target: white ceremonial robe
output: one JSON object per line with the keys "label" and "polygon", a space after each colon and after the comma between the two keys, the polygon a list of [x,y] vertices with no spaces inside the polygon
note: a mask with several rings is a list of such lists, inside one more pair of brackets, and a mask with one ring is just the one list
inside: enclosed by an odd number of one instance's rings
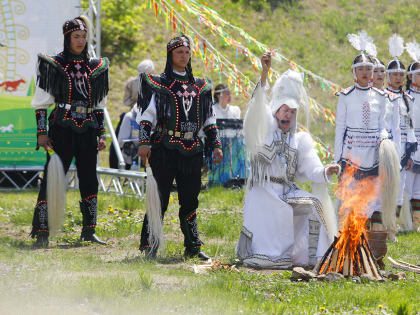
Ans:
{"label": "white ceremonial robe", "polygon": [[[415,155],[410,152],[407,155],[406,147],[408,143],[415,143],[416,139],[414,134],[414,130],[410,126],[409,120],[410,120],[409,112],[407,111],[407,107],[403,99],[402,94],[397,91],[392,91],[386,90],[391,104],[393,104],[393,108],[397,111],[397,115],[399,116],[399,139],[395,139],[395,144],[397,145],[401,161],[401,163],[404,159],[411,158]],[[407,172],[405,166],[401,168],[400,175],[400,187],[397,205],[402,207],[403,201],[403,194],[405,187]],[[411,97],[407,97],[409,108],[411,114],[413,111],[413,101]]]}
{"label": "white ceremonial robe", "polygon": [[407,93],[414,98],[412,108],[410,108],[411,116],[412,121],[414,130],[415,137],[418,144],[418,148],[416,152],[412,156],[414,164],[413,169],[407,172],[406,176],[406,180],[405,191],[406,191],[408,200],[415,199],[420,199],[420,91],[417,91],[410,89]]}
{"label": "white ceremonial robe", "polygon": [[371,171],[378,167],[379,152],[378,148],[380,140],[388,137],[385,121],[385,114],[389,107],[385,93],[373,88],[362,89],[354,86],[339,93],[339,97],[336,114],[336,128],[334,152],[334,160],[338,162],[342,161],[346,163],[358,165],[359,169],[366,172]]}
{"label": "white ceremonial robe", "polygon": [[[397,124],[392,106],[384,92],[374,88],[361,88],[356,85],[338,93],[339,97],[336,114],[336,124],[334,154],[334,161],[343,165],[357,165],[358,169],[363,172],[364,176],[376,175],[377,181],[379,186],[378,170],[379,162],[379,145],[381,140],[389,137],[387,129],[395,130],[395,138],[399,137]],[[376,211],[381,212],[381,207],[379,189],[377,197],[369,206],[367,214],[369,218]],[[392,120],[388,124],[385,119],[387,115]]]}
{"label": "white ceremonial robe", "polygon": [[[326,184],[328,180],[325,170],[316,152],[311,136],[306,131],[295,134],[293,128],[291,132],[284,133],[278,128],[276,119],[272,116],[270,108],[264,104],[255,104],[267,112],[265,116],[268,121],[267,137],[264,145],[252,159],[252,172],[244,204],[244,221],[239,241],[236,250],[237,256],[243,260],[244,265],[256,268],[287,269],[294,265],[303,265],[314,264],[325,252],[332,241],[327,234],[322,204],[315,196],[299,188],[296,184],[295,180],[305,181],[310,180],[316,183]],[[319,236],[316,244],[309,244],[309,220],[321,222]],[[262,93],[258,85],[254,94]],[[315,251],[310,256],[309,247],[313,247]],[[245,123],[245,128],[250,128],[249,124]]]}

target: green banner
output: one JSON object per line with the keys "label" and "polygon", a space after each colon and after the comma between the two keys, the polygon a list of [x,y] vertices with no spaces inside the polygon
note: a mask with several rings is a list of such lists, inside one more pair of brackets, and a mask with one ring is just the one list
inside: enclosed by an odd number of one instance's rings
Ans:
{"label": "green banner", "polygon": [[45,151],[41,150],[35,151],[36,143],[36,123],[34,110],[30,105],[32,96],[16,96],[0,94],[0,166],[43,166],[46,159]]}

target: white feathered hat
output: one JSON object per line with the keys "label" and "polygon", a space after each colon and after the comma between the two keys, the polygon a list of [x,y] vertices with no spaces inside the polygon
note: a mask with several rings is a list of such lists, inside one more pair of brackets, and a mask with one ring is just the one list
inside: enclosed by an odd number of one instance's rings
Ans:
{"label": "white feathered hat", "polygon": [[[404,41],[402,37],[396,34],[393,35],[393,36],[388,39],[389,50],[390,54],[393,58],[394,59],[390,61],[387,66],[387,78],[388,82],[390,82],[389,73],[398,72],[404,72],[405,74],[405,70],[401,68],[401,63],[398,58],[399,57],[403,54],[404,50]],[[395,61],[397,65],[397,68],[391,69],[390,68],[391,64]]]}
{"label": "white feathered hat", "polygon": [[[308,122],[309,113],[310,109],[308,96],[305,89],[303,85],[303,74],[294,70],[289,69],[280,76],[276,81],[273,87],[272,91],[272,95],[270,104],[273,116],[275,115],[281,106],[285,104],[289,107],[294,109],[298,109],[301,107],[304,109],[307,121]],[[296,126],[296,122],[294,122],[294,129]]]}
{"label": "white feathered hat", "polygon": [[417,62],[418,65],[420,58],[420,48],[419,44],[415,41],[411,42],[406,44],[406,49],[413,61],[409,66],[407,74],[414,74],[420,72],[420,69],[414,70],[413,71],[414,66]]}
{"label": "white feathered hat", "polygon": [[380,68],[385,69],[385,65],[377,58],[377,51],[376,46],[372,41],[367,44],[368,49],[367,47],[366,51],[370,56],[373,59],[374,69],[376,69]]}
{"label": "white feathered hat", "polygon": [[[356,50],[360,51],[360,54],[355,57],[352,65],[352,69],[354,76],[354,80],[356,80],[356,76],[355,69],[356,67],[365,66],[374,66],[372,62],[366,57],[366,54],[373,56],[377,55],[376,47],[373,42],[373,40],[364,29],[357,34],[347,34],[347,38],[351,44]],[[362,56],[362,61],[356,62],[356,59],[360,56]]]}

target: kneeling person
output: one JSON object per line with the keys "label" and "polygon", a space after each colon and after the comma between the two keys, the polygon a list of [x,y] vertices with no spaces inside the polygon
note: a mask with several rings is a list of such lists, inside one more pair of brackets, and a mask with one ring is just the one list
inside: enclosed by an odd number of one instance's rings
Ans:
{"label": "kneeling person", "polygon": [[[309,259],[309,220],[319,221],[321,225],[316,256],[319,257],[323,255],[337,229],[333,207],[324,208],[320,199],[296,186],[296,179],[304,181],[308,180],[323,185],[324,195],[328,196],[325,190],[330,176],[339,172],[339,165],[324,167],[317,154],[311,136],[305,132],[296,132],[297,118],[297,111],[300,106],[309,106],[301,74],[290,70],[284,73],[274,84],[271,103],[265,100],[266,79],[271,63],[271,53],[265,53],[262,58],[263,69],[260,83],[258,84],[247,110],[244,129],[247,148],[251,155],[251,175],[249,188],[246,195],[244,207],[244,220],[241,234],[237,249],[237,256],[243,260],[244,265],[256,268],[286,269],[294,265],[307,265],[311,263]],[[330,201],[325,197],[325,201]]]}

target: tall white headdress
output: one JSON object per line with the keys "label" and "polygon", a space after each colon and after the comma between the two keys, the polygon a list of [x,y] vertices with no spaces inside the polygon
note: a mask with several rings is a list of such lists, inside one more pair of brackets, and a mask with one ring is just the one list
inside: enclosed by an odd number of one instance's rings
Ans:
{"label": "tall white headdress", "polygon": [[[402,37],[396,34],[393,35],[393,36],[388,39],[389,50],[390,54],[393,58],[388,64],[387,69],[387,78],[388,82],[390,82],[389,75],[389,73],[398,72],[405,72],[405,70],[401,68],[401,64],[398,58],[403,54],[404,50],[404,41]],[[397,64],[397,68],[391,69],[389,69],[390,65],[394,60]]]}
{"label": "tall white headdress", "polygon": [[353,72],[354,76],[354,80],[356,80],[355,68],[362,66],[374,66],[372,62],[366,57],[366,54],[371,55],[377,55],[376,47],[373,42],[373,40],[364,29],[357,34],[347,34],[347,38],[351,44],[356,50],[360,51],[360,55],[362,56],[362,61],[355,63],[355,61],[358,56],[356,56],[353,62],[352,67]]}
{"label": "tall white headdress", "polygon": [[406,49],[408,53],[413,60],[413,62],[408,69],[407,75],[408,74],[414,74],[420,72],[420,69],[414,70],[412,70],[413,67],[415,63],[419,63],[420,57],[420,47],[418,43],[414,40],[415,41],[406,44]]}
{"label": "tall white headdress", "polygon": [[[270,104],[272,111],[273,117],[280,107],[285,104],[289,107],[294,109],[298,109],[302,107],[304,111],[307,124],[309,123],[309,114],[310,110],[309,99],[305,89],[303,85],[303,74],[294,70],[289,69],[280,76],[276,81],[273,87],[272,91],[272,95]],[[292,123],[291,132],[295,132],[296,126],[296,121]]]}
{"label": "tall white headdress", "polygon": [[376,45],[372,42],[368,44],[369,48],[367,51],[371,57],[374,61],[374,69],[376,69],[380,68],[385,69],[385,65],[381,63],[381,62],[377,57],[377,52]]}

